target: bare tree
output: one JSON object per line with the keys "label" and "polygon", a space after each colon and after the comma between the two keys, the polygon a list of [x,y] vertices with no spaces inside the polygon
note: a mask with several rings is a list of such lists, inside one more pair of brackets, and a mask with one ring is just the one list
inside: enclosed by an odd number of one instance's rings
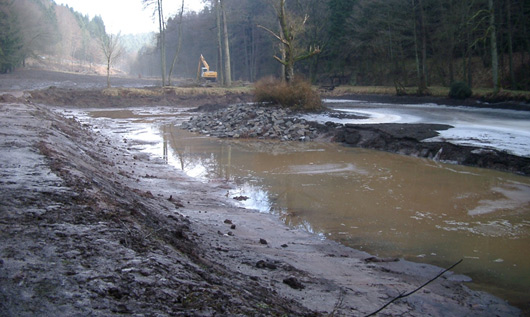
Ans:
{"label": "bare tree", "polygon": [[229,46],[228,31],[226,17],[226,11],[224,5],[224,0],[220,0],[220,5],[222,20],[223,27],[222,34],[223,32],[224,54],[224,58],[223,62],[224,70],[223,68],[224,74],[224,86],[231,86],[232,83],[231,78],[231,72],[230,51]]}
{"label": "bare tree", "polygon": [[160,48],[161,68],[162,86],[166,86],[166,50],[165,39],[166,23],[164,18],[163,9],[163,0],[141,0],[146,8],[152,6],[156,7],[155,8],[152,16],[158,16],[159,28],[159,32],[158,41]]}
{"label": "bare tree", "polygon": [[178,40],[176,49],[172,64],[171,65],[168,76],[168,85],[171,86],[171,78],[174,68],[179,57],[180,52],[182,44],[182,24],[184,8],[184,0],[182,0],[181,4],[181,8],[179,14],[179,18],[177,24],[177,32]]}
{"label": "bare tree", "polygon": [[110,72],[112,65],[115,61],[117,59],[123,54],[123,49],[120,43],[120,32],[116,35],[112,34],[108,35],[106,34],[101,37],[100,41],[101,47],[105,57],[107,65],[107,88],[111,88],[110,79]]}
{"label": "bare tree", "polygon": [[219,76],[219,80],[222,85],[228,86],[232,85],[231,76],[232,78],[231,71],[230,52],[227,21],[225,4],[224,0],[215,0],[211,2],[215,9],[216,18],[217,36],[218,62]]}
{"label": "bare tree", "polygon": [[492,69],[492,74],[494,93],[499,93],[499,76],[498,55],[497,48],[496,29],[495,16],[494,5],[493,0],[489,0],[488,3],[489,11],[490,37],[491,47]]}
{"label": "bare tree", "polygon": [[24,0],[18,0],[16,1],[11,1],[14,7],[14,12],[17,17],[20,24],[20,33],[22,37],[22,62],[24,66],[27,58],[37,56],[37,52],[52,53],[52,45],[58,42],[60,38],[58,32],[57,24],[55,21],[55,12],[34,1]]}
{"label": "bare tree", "polygon": [[217,37],[218,62],[219,78],[219,79],[222,85],[225,81],[224,79],[224,75],[223,68],[224,70],[223,57],[222,35],[221,10],[220,1],[218,0],[213,0],[213,4],[215,8],[216,15]]}
{"label": "bare tree", "polygon": [[424,7],[422,0],[413,0],[413,5],[419,30],[420,41],[421,45],[419,59],[418,56],[418,49],[417,30],[415,25],[414,33],[415,39],[416,57],[418,77],[418,86],[417,95],[424,95],[428,94],[427,81],[426,77],[427,69],[427,42],[426,38],[427,34]]}
{"label": "bare tree", "polygon": [[302,18],[296,18],[288,15],[286,11],[286,0],[273,0],[272,5],[276,13],[280,29],[278,34],[265,27],[260,25],[259,27],[267,31],[275,37],[280,43],[280,49],[281,57],[275,56],[273,57],[284,66],[284,80],[289,84],[294,78],[294,66],[296,62],[309,58],[321,52],[319,47],[310,47],[309,50],[301,49],[297,42],[297,36],[303,33],[305,25],[309,17],[306,15]]}

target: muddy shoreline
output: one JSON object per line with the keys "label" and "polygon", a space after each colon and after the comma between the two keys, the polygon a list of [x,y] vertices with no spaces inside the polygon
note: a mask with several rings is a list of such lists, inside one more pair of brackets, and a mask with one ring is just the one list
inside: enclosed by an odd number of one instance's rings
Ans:
{"label": "muddy shoreline", "polygon": [[[128,98],[106,98],[102,101],[77,90],[70,91],[68,99],[61,99],[58,88],[51,88],[52,96],[38,97],[38,93],[0,95],[0,170],[2,174],[0,192],[3,202],[0,208],[0,308],[4,315],[87,315],[104,316],[121,314],[206,316],[217,315],[362,316],[373,312],[401,293],[411,291],[438,274],[442,269],[430,265],[374,258],[370,255],[286,226],[273,216],[234,206],[232,198],[223,196],[231,184],[223,182],[202,183],[174,170],[164,162],[133,151],[121,142],[96,132],[76,120],[59,114],[51,109],[136,105]],[[416,293],[389,306],[382,314],[421,316],[429,315],[518,316],[522,312],[500,299],[485,293],[471,290],[463,283],[468,277],[447,273]],[[157,105],[216,106],[245,100],[246,96],[234,95],[221,100],[208,98],[170,96],[150,101]]]}
{"label": "muddy shoreline", "polygon": [[[373,261],[369,255],[285,226],[275,217],[236,207],[221,195],[229,184],[223,182],[205,184],[184,176],[164,163],[130,151],[106,136],[92,132],[90,127],[52,112],[47,107],[26,103],[2,103],[2,178],[1,194],[5,203],[1,206],[0,251],[1,309],[7,316],[31,314],[66,315],[158,314],[163,315],[320,315],[359,316],[369,314],[403,291],[414,289],[440,272],[440,268],[406,261]],[[449,273],[412,296],[394,303],[385,310],[385,314],[421,316],[443,312],[454,315],[519,315],[518,310],[499,299],[487,294],[470,290],[462,282],[467,278]]]}

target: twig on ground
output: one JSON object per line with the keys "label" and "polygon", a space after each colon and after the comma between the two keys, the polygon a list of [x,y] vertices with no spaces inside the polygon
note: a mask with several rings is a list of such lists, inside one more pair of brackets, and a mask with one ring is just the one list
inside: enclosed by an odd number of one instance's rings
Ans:
{"label": "twig on ground", "polygon": [[335,316],[335,314],[342,306],[342,305],[344,298],[345,290],[341,289],[340,292],[339,297],[335,305],[333,311],[327,316]]}
{"label": "twig on ground", "polygon": [[374,316],[383,310],[391,304],[396,301],[403,298],[410,296],[424,287],[437,279],[445,273],[455,267],[463,261],[463,259],[460,259],[460,260],[448,268],[444,270],[433,278],[428,281],[412,291],[411,291],[407,293],[403,293],[399,295],[374,312],[368,315],[365,317]]}

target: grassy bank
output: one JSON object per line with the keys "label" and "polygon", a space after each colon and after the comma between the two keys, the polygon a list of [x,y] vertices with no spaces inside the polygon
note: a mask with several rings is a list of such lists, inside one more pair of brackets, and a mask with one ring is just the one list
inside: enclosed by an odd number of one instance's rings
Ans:
{"label": "grassy bank", "polygon": [[[249,95],[254,93],[254,85],[248,85],[246,86],[222,87],[177,87],[135,88],[109,88],[102,91],[103,95],[114,97],[155,97],[171,95],[178,96],[223,96],[228,94],[243,95]],[[492,88],[474,88],[472,98],[477,99],[494,102],[501,101],[520,101],[530,103],[530,91],[502,90],[495,95]],[[322,93],[322,95],[328,97],[333,96],[352,95],[396,95],[396,91],[394,87],[390,86],[338,86],[332,91]],[[449,87],[433,86],[428,88],[431,96],[444,98],[448,97],[449,91]],[[405,87],[405,94],[413,96],[416,94],[417,87]]]}
{"label": "grassy bank", "polygon": [[252,93],[252,87],[230,87],[228,88],[222,87],[158,87],[156,88],[107,88],[102,91],[103,95],[115,97],[136,96],[152,97],[168,95],[185,96],[193,96],[197,95],[210,96],[221,96],[227,94],[247,94]]}
{"label": "grassy bank", "polygon": [[[485,100],[498,101],[515,100],[530,103],[530,91],[502,90],[495,95],[492,88],[474,88],[472,97],[478,99]],[[327,96],[336,96],[352,94],[372,94],[395,95],[396,91],[394,87],[390,86],[338,86],[333,91],[324,93]],[[449,87],[436,86],[432,86],[428,88],[431,96],[438,97],[448,97],[449,91]],[[405,90],[408,95],[415,95],[418,87],[406,87]]]}

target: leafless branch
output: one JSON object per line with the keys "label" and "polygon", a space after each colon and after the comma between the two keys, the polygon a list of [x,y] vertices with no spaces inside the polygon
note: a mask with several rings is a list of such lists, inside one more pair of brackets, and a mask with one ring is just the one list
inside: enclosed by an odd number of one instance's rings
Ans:
{"label": "leafless branch", "polygon": [[283,43],[286,44],[288,44],[281,36],[277,34],[273,31],[266,27],[261,25],[256,25],[260,28],[265,30],[275,37],[277,39]]}
{"label": "leafless branch", "polygon": [[399,295],[387,303],[377,310],[370,314],[365,317],[374,316],[383,310],[387,307],[394,302],[398,300],[409,296],[420,290],[424,287],[437,279],[443,275],[443,274],[452,269],[458,265],[464,260],[460,258],[460,260],[448,268],[444,270],[433,278],[420,286],[412,291],[411,291],[407,293],[403,293]]}

